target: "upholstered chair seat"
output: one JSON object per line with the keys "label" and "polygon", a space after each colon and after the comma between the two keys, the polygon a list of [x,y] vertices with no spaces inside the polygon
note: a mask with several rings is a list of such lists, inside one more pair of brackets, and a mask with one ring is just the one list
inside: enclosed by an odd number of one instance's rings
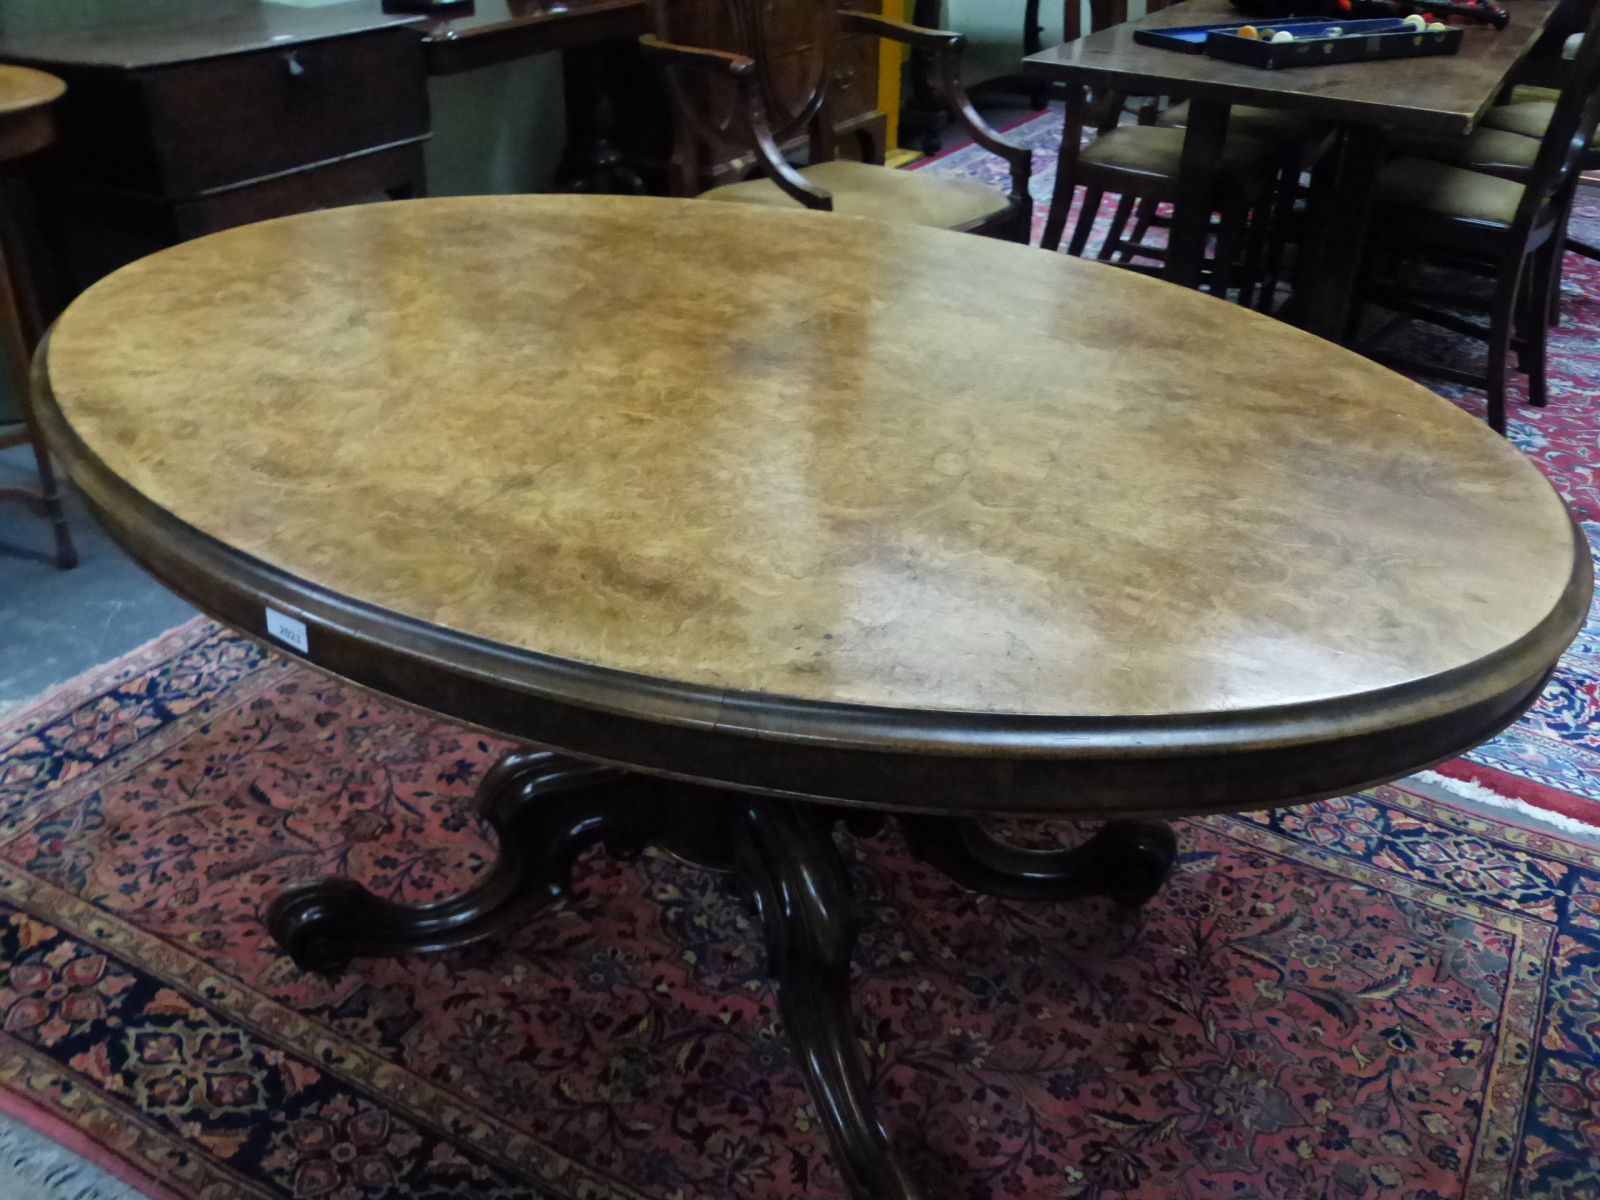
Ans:
{"label": "upholstered chair seat", "polygon": [[1538,138],[1481,125],[1468,136],[1391,135],[1388,148],[1397,155],[1436,160],[1454,166],[1498,174],[1511,174],[1528,171],[1533,167],[1541,144]]}
{"label": "upholstered chair seat", "polygon": [[[1320,138],[1330,127],[1327,121],[1300,112],[1235,104],[1229,112],[1228,133],[1280,144],[1300,144]],[[1164,110],[1157,116],[1155,124],[1159,127],[1187,127],[1190,103],[1183,101]]]}
{"label": "upholstered chair seat", "polygon": [[[1080,152],[1079,163],[1175,180],[1179,174],[1185,135],[1184,128],[1128,125],[1115,128],[1100,134]],[[1219,172],[1225,182],[1236,183],[1268,175],[1275,169],[1274,146],[1262,140],[1229,134]]]}
{"label": "upholstered chair seat", "polygon": [[[1555,102],[1548,100],[1529,100],[1493,107],[1484,115],[1481,124],[1486,127],[1519,134],[1531,138],[1543,138],[1555,109]],[[1600,147],[1600,133],[1589,141],[1590,147]]]}
{"label": "upholstered chair seat", "polygon": [[1509,226],[1515,217],[1525,189],[1521,183],[1432,160],[1407,156],[1392,160],[1383,167],[1377,179],[1376,196],[1380,202],[1436,215]]}
{"label": "upholstered chair seat", "polygon": [[[1003,213],[1011,203],[1006,194],[975,181],[920,171],[907,171],[840,159],[800,168],[800,174],[832,195],[834,213],[949,229],[959,229]],[[796,208],[804,207],[770,179],[762,178],[712,188],[700,196],[706,200]]]}

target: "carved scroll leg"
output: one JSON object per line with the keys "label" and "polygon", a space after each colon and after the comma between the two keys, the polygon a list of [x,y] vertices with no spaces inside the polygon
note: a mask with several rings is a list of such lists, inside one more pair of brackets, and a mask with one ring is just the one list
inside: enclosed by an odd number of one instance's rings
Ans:
{"label": "carved scroll leg", "polygon": [[1079,847],[1055,851],[1030,851],[1012,847],[995,839],[973,818],[899,817],[913,853],[975,891],[1009,899],[1056,901],[1102,894],[1129,906],[1141,905],[1156,894],[1165,881],[1177,854],[1176,837],[1165,821],[1147,819],[1110,821]]}
{"label": "carved scroll leg", "polygon": [[438,951],[467,945],[495,934],[568,892],[573,864],[586,848],[609,838],[635,845],[654,837],[661,806],[650,803],[648,779],[547,752],[516,752],[506,755],[487,773],[476,794],[480,814],[495,828],[500,855],[478,885],[458,897],[420,905],[403,905],[377,896],[351,879],[332,878],[286,892],[273,901],[266,916],[269,933],[303,970],[332,974],[356,957]]}
{"label": "carved scroll leg", "polygon": [[777,983],[783,1019],[815,1104],[828,1131],[835,1158],[855,1200],[916,1200],[921,1194],[893,1150],[873,1110],[850,1001],[849,965],[858,926],[849,874],[831,836],[834,814],[791,802],[755,798],[742,807],[734,869],[759,909],[767,941],[769,972]]}

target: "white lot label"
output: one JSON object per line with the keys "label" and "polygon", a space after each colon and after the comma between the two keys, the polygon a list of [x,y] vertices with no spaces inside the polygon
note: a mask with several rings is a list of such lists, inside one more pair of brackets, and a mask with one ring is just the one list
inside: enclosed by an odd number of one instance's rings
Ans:
{"label": "white lot label", "polygon": [[307,626],[301,621],[270,608],[265,608],[266,626],[268,634],[302,653],[309,653]]}

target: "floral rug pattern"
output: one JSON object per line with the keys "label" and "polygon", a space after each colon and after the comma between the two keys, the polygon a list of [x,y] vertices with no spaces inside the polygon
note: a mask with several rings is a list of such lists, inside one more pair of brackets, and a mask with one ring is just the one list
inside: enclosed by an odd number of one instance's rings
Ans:
{"label": "floral rug pattern", "polygon": [[[0,736],[0,1085],[81,1128],[185,1197],[533,1197],[836,1198],[844,1193],[785,1043],[752,918],[713,875],[655,853],[625,864],[594,854],[581,867],[576,895],[498,944],[429,959],[359,962],[335,983],[301,974],[264,937],[260,911],[278,889],[331,872],[347,873],[398,899],[419,900],[461,889],[494,853],[470,808],[471,787],[502,746],[289,662],[208,623],[195,623],[144,662],[32,711]],[[1017,904],[976,897],[910,857],[896,835],[844,840],[865,902],[855,998],[882,1117],[933,1196],[1305,1200],[1600,1196],[1600,851],[1462,812],[1395,787],[1301,809],[1179,822],[1182,857],[1172,882],[1137,918],[1104,904]]]}

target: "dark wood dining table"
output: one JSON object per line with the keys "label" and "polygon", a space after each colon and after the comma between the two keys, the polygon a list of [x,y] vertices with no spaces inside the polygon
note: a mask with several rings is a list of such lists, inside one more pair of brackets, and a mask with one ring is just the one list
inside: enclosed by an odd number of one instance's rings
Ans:
{"label": "dark wood dining table", "polygon": [[[871,831],[892,813],[917,856],[976,891],[1037,903],[1102,893],[1133,905],[1155,896],[1178,850],[1164,816],[1252,810],[1346,793],[1460,754],[1531,705],[1589,609],[1592,567],[1587,546],[1549,482],[1500,436],[1420,385],[1282,322],[1135,274],[972,235],[780,209],[649,198],[502,195],[347,207],[237,228],[152,255],[95,285],[62,316],[37,362],[34,389],[45,430],[108,529],[157,576],[217,618],[329,672],[521,742],[480,784],[480,812],[497,831],[501,857],[467,894],[414,908],[392,903],[348,878],[293,883],[264,913],[277,942],[304,968],[337,972],[358,956],[449,950],[506,931],[569,893],[577,856],[602,841],[613,855],[656,844],[732,877],[757,908],[788,1034],[855,1200],[912,1200],[925,1194],[878,1124],[849,994],[856,900],[834,827]],[[1108,821],[1073,849],[1030,852],[998,838],[983,818],[1006,813]]]}
{"label": "dark wood dining table", "polygon": [[1200,283],[1213,189],[1232,104],[1298,111],[1332,120],[1339,130],[1336,147],[1320,166],[1299,277],[1294,319],[1308,330],[1333,340],[1343,339],[1357,284],[1374,182],[1389,131],[1460,135],[1471,132],[1520,62],[1539,40],[1561,0],[1503,0],[1512,18],[1505,30],[1469,26],[1457,55],[1269,70],[1143,45],[1134,40],[1135,30],[1236,21],[1241,15],[1227,0],[1187,0],[1170,8],[1028,56],[1024,65],[1029,76],[1084,88],[1189,99],[1190,111],[1164,277],[1191,288]]}

